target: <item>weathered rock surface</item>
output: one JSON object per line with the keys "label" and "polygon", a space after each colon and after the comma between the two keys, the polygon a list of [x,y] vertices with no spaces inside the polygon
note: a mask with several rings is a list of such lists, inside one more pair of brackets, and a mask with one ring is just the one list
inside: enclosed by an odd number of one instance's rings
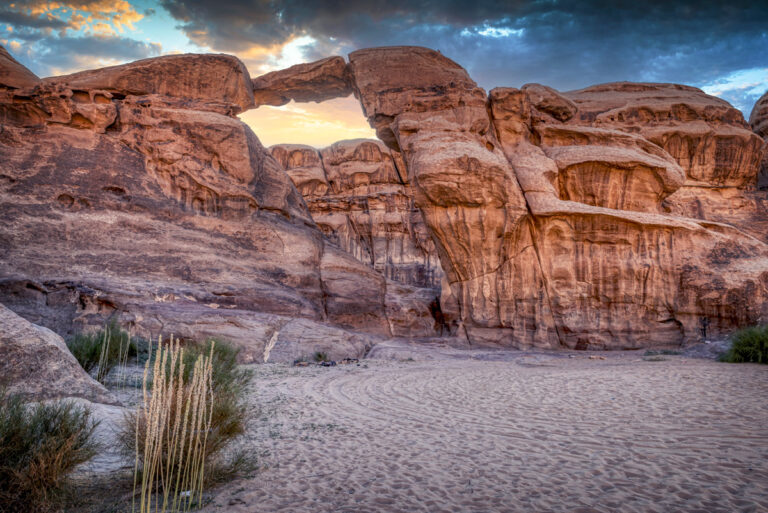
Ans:
{"label": "weathered rock surface", "polygon": [[[224,56],[173,56],[36,82],[6,58],[0,62],[24,80],[0,88],[0,300],[25,318],[65,334],[115,315],[139,332],[174,333],[187,339],[217,334],[244,346],[246,361],[289,361],[320,349],[336,357],[365,355],[376,342],[391,336],[463,335],[472,344],[551,348],[607,349],[680,346],[768,319],[768,219],[765,191],[757,190],[758,167],[764,153],[762,110],[752,117],[756,135],[732,106],[691,87],[663,84],[606,84],[566,93],[538,84],[492,90],[487,96],[458,64],[425,47],[392,47],[353,51],[348,66],[335,57],[259,77],[251,83],[240,61]],[[318,152],[306,146],[282,145],[269,150],[233,115],[252,105],[323,100],[353,90],[385,146],[369,141],[344,141]],[[444,273],[438,301],[435,286],[438,275],[435,254]]]}
{"label": "weathered rock surface", "polygon": [[[459,66],[436,52],[422,48],[399,47],[364,50],[350,53],[350,66],[364,111],[380,138],[393,148],[402,151],[414,189],[414,198],[436,243],[441,262],[454,296],[461,307],[463,327],[474,342],[555,347],[559,344],[546,296],[540,293],[542,277],[536,258],[511,258],[519,253],[533,253],[528,209],[513,170],[499,148],[487,110],[485,95]],[[415,75],[406,71],[419,69]]]}
{"label": "weathered rock surface", "polygon": [[342,57],[335,56],[310,63],[296,65],[283,70],[268,73],[253,79],[253,86],[255,103],[257,107],[263,105],[281,106],[293,100],[297,102],[319,102],[333,98],[349,96],[352,90],[346,71],[346,63]]}
{"label": "weathered rock surface", "polygon": [[277,145],[270,148],[272,155],[284,167],[298,189],[303,195],[313,219],[329,240],[385,276],[389,280],[418,287],[439,288],[442,272],[434,244],[426,230],[421,214],[413,203],[413,195],[401,157],[378,141],[361,139],[338,142],[320,151],[308,146],[298,145]]}
{"label": "weathered rock surface", "polygon": [[[337,343],[361,357],[364,337],[351,334],[343,328],[390,337],[386,303],[392,300],[383,276],[326,241],[292,182],[248,127],[232,115],[250,103],[243,84],[248,74],[234,57],[172,56],[48,80],[7,101],[18,107],[0,128],[0,300],[22,316],[64,335],[100,325],[112,315],[141,335],[174,334],[188,339],[219,335],[243,346],[245,360],[262,361],[271,336],[269,330],[286,319],[305,319],[326,335],[325,345]],[[262,338],[253,334],[258,323],[264,323]]]}
{"label": "weathered rock surface", "polygon": [[9,392],[19,394],[27,399],[36,401],[66,397],[78,397],[101,403],[114,403],[115,399],[110,394],[102,385],[93,379],[83,370],[67,348],[62,338],[49,329],[32,324],[0,304],[0,385],[7,387]]}
{"label": "weathered rock surface", "polygon": [[609,83],[563,94],[578,106],[578,114],[569,123],[636,134],[659,146],[681,166],[685,173],[685,181],[664,203],[665,211],[678,215],[731,224],[768,243],[768,220],[764,214],[768,209],[768,195],[756,191],[763,143],[749,128],[740,112],[722,99],[707,95],[697,88],[673,84]]}
{"label": "weathered rock surface", "polygon": [[86,71],[44,79],[47,84],[66,86],[74,92],[83,91],[104,91],[123,97],[130,95],[141,96],[154,94],[175,98],[213,104],[224,104],[235,113],[241,112],[254,106],[253,91],[248,71],[240,60],[232,56],[220,54],[181,54],[145,59],[122,65]]}
{"label": "weathered rock surface", "polygon": [[762,188],[768,188],[768,91],[756,102],[750,116],[750,124],[754,132],[764,139],[766,146],[761,166],[761,171],[759,179],[759,186]]}
{"label": "weathered rock surface", "polygon": [[[768,318],[768,246],[706,212],[702,221],[668,214],[677,205],[681,210],[688,204],[674,196],[683,187],[731,187],[744,197],[754,186],[761,144],[734,108],[693,88],[639,84],[611,84],[566,94],[532,84],[520,90],[500,88],[491,92],[489,118],[484,95],[459,66],[431,50],[404,47],[363,50],[350,54],[350,67],[366,116],[388,146],[401,151],[414,185],[414,197],[437,244],[441,260],[471,341],[516,346],[595,348],[620,348],[679,345]],[[766,220],[757,200],[728,218],[741,228]],[[404,72],[409,69],[419,69],[415,76]]]}
{"label": "weathered rock surface", "polygon": [[32,87],[41,81],[37,76],[13,58],[4,48],[0,47],[0,86],[8,88],[19,88]]}

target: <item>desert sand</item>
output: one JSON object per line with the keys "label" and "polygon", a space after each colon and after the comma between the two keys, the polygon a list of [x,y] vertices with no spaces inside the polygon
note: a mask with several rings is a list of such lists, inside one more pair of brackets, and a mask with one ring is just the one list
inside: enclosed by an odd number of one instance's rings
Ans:
{"label": "desert sand", "polygon": [[[604,353],[548,353],[460,351],[401,353],[405,360],[362,360],[360,365],[296,368],[278,364],[257,366],[253,392],[254,414],[240,450],[259,455],[262,469],[251,478],[238,480],[218,489],[206,511],[259,512],[690,512],[758,512],[768,508],[768,367],[747,364],[735,365],[682,356],[644,357],[642,352]],[[394,350],[381,355],[390,358],[399,354]]]}

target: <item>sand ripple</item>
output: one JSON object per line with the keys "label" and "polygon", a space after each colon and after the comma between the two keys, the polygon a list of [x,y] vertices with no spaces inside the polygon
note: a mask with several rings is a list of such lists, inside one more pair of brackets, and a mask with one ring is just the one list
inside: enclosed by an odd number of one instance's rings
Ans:
{"label": "sand ripple", "polygon": [[294,369],[270,365],[261,369],[256,395],[265,415],[253,421],[244,450],[267,451],[262,461],[269,466],[252,479],[235,482],[222,489],[209,509],[242,512],[618,512],[768,512],[768,367],[732,365],[673,357],[664,362],[644,362],[635,357],[610,357],[606,361],[545,357],[504,362],[444,361],[417,363],[370,362],[368,368]]}

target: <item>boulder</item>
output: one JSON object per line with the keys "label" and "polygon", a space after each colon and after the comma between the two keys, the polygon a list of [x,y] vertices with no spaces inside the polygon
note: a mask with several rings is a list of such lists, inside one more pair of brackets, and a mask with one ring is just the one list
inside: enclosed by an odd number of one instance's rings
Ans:
{"label": "boulder", "polygon": [[77,397],[100,403],[114,403],[115,399],[104,387],[85,372],[68,349],[62,338],[49,329],[30,323],[1,304],[0,306],[0,386],[7,387],[8,392],[22,395],[25,399],[37,401],[70,397]]}

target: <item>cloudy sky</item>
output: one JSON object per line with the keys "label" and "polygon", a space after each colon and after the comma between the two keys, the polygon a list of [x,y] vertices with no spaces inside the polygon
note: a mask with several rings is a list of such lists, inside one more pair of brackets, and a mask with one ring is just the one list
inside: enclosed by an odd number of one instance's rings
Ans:
{"label": "cloudy sky", "polygon": [[[480,85],[486,89],[540,82],[564,91],[616,80],[674,82],[697,86],[732,103],[748,116],[756,99],[768,89],[768,4],[757,0],[700,1],[546,0],[468,1],[364,0],[9,0],[0,4],[0,41],[16,58],[42,77],[177,52],[220,52],[236,54],[246,63],[252,76],[331,55],[344,55],[357,48],[388,45],[420,45],[438,49],[465,67]],[[356,102],[351,98],[316,104],[292,104],[279,108],[263,107],[242,115],[267,146],[279,142],[302,142],[321,146],[342,138],[373,137]]]}

